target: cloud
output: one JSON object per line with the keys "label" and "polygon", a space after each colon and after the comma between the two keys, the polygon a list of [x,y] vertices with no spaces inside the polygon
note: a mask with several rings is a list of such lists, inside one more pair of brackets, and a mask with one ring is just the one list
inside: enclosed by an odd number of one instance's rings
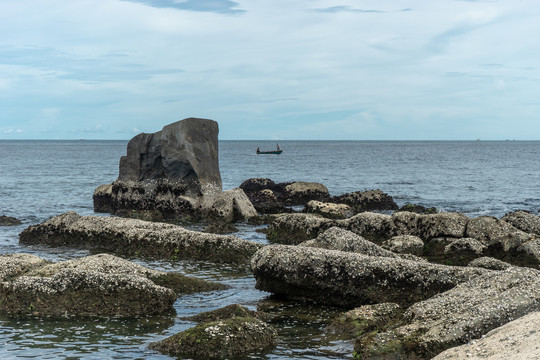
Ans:
{"label": "cloud", "polygon": [[[315,12],[330,13],[348,12],[361,13],[367,13],[367,14],[371,13],[378,14],[392,12],[396,12],[394,11],[389,11],[373,9],[362,9],[354,8],[350,6],[332,6],[334,7],[320,8],[310,10]],[[406,8],[396,11],[400,12],[412,11],[412,8]]]}
{"label": "cloud", "polygon": [[240,14],[246,12],[243,10],[237,9],[238,3],[230,0],[183,0],[185,1],[177,0],[122,0],[125,1],[129,1],[139,3],[158,8],[168,8],[201,12],[211,12],[227,14]]}
{"label": "cloud", "polygon": [[23,131],[22,129],[16,129],[10,128],[8,129],[4,129],[3,128],[2,133],[7,134],[15,133],[19,134],[24,132]]}

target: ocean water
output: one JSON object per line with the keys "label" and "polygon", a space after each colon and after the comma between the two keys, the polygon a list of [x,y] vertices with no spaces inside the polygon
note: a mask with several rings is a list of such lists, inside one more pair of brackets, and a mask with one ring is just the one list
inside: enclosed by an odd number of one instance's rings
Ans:
{"label": "ocean water", "polygon": [[[459,211],[471,216],[489,215],[499,217],[510,211],[522,209],[537,213],[540,209],[540,142],[500,141],[419,142],[389,141],[284,141],[279,144],[284,151],[282,155],[255,155],[255,149],[270,150],[275,148],[276,142],[260,141],[220,141],[220,166],[224,189],[234,188],[250,177],[267,177],[277,182],[290,181],[311,181],[325,184],[332,195],[359,190],[380,189],[392,196],[399,206],[409,203],[432,206],[444,211]],[[175,303],[176,315],[131,320],[105,319],[78,320],[66,319],[0,318],[0,359],[30,358],[45,359],[166,359],[170,358],[147,349],[148,344],[195,325],[180,318],[236,303],[255,309],[262,308],[276,315],[275,325],[280,337],[279,345],[269,353],[253,354],[250,359],[352,359],[352,343],[330,339],[323,331],[326,324],[340,310],[273,301],[267,294],[254,289],[254,280],[247,268],[188,261],[147,261],[133,259],[141,264],[168,271],[175,271],[231,285],[231,290],[182,296]],[[114,181],[118,174],[119,157],[125,154],[127,141],[0,141],[0,214],[17,217],[24,222],[21,226],[0,227],[0,253],[27,252],[56,262],[90,254],[85,250],[18,245],[18,234],[26,227],[67,211],[75,211],[84,215],[93,215],[92,194],[97,186]],[[265,243],[265,237],[250,226],[242,225],[236,235],[249,240]]]}

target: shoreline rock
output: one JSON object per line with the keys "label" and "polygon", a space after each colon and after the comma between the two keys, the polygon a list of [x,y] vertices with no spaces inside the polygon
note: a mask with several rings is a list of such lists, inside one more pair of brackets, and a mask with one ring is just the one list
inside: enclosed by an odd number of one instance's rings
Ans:
{"label": "shoreline rock", "polygon": [[357,341],[355,348],[359,355],[366,358],[390,356],[401,358],[429,359],[446,349],[462,344],[479,337],[494,329],[531,312],[540,310],[540,271],[528,268],[512,267],[506,270],[490,272],[460,284],[449,290],[413,305],[405,311],[402,324],[386,331],[361,337]]}
{"label": "shoreline rock", "polygon": [[450,289],[457,285],[470,279],[490,272],[490,270],[472,267],[454,267],[394,258],[372,256],[333,250],[285,245],[269,245],[257,251],[251,261],[251,267],[256,279],[256,288],[293,299],[345,307],[352,307],[374,303],[393,302],[403,305],[410,305]]}
{"label": "shoreline rock", "polygon": [[229,263],[247,263],[255,252],[264,245],[241,239],[231,235],[220,235],[197,232],[188,230],[176,225],[113,217],[83,216],[79,215],[74,212],[69,212],[53,218],[43,223],[26,228],[19,236],[21,244],[42,244],[50,246],[66,246],[101,250],[123,255],[173,259],[190,259]]}
{"label": "shoreline rock", "polygon": [[246,355],[250,353],[263,351],[277,344],[277,333],[274,328],[262,321],[252,316],[252,312],[238,305],[231,305],[221,309],[196,316],[192,320],[202,323],[158,342],[150,344],[150,348],[165,354],[178,357],[192,357],[196,359],[222,359]]}
{"label": "shoreline rock", "polygon": [[151,134],[139,134],[130,140],[127,147],[127,154],[120,159],[119,176],[113,183],[99,186],[93,193],[94,212],[103,212],[155,221],[166,220],[197,222],[217,218],[223,222],[232,222],[249,218],[257,215],[256,211],[243,191],[239,188],[223,192],[218,158],[218,123],[212,120],[196,118],[188,118],[165,126],[162,130]]}

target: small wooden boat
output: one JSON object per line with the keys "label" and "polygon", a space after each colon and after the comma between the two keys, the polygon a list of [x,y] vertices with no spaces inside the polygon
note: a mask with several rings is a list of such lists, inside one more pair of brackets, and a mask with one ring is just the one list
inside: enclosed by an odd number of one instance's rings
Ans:
{"label": "small wooden boat", "polygon": [[282,153],[284,151],[280,149],[281,150],[267,151],[260,151],[258,148],[256,152],[258,154],[274,154],[278,155]]}

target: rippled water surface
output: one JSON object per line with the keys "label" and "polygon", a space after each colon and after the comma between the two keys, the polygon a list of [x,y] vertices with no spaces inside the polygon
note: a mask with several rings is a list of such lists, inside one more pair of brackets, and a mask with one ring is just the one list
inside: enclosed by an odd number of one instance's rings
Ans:
{"label": "rippled water surface", "polygon": [[[282,155],[255,155],[255,148],[274,149],[276,144],[271,142],[239,141],[222,141],[220,145],[220,165],[224,188],[231,189],[250,177],[268,177],[277,182],[297,180],[322,182],[333,195],[359,190],[380,189],[391,195],[399,205],[414,203],[450,211],[461,211],[470,216],[488,215],[501,216],[512,210],[524,209],[536,212],[540,209],[540,142],[328,142],[290,141],[279,143],[284,150]],[[168,271],[175,271],[231,285],[232,289],[179,297],[175,304],[177,314],[132,320],[104,319],[79,320],[65,319],[12,319],[0,317],[0,359],[30,358],[41,359],[137,359],[166,359],[170,358],[147,349],[148,344],[186,329],[194,324],[180,318],[236,303],[244,305],[252,309],[261,308],[274,314],[273,324],[278,330],[281,342],[269,354],[251,354],[250,359],[351,359],[352,344],[328,339],[323,330],[327,323],[340,310],[279,302],[254,288],[255,281],[247,268],[243,267],[184,261],[145,261],[133,259],[144,265]],[[22,219],[23,225],[12,227],[0,227],[0,253],[25,252],[55,261],[90,255],[86,250],[18,245],[18,234],[26,227],[67,211],[75,211],[84,215],[93,214],[92,193],[97,186],[111,182],[117,177],[119,157],[125,154],[127,141],[0,141],[0,213]],[[249,240],[266,243],[264,235],[254,231],[255,227],[243,225],[236,235]]]}

